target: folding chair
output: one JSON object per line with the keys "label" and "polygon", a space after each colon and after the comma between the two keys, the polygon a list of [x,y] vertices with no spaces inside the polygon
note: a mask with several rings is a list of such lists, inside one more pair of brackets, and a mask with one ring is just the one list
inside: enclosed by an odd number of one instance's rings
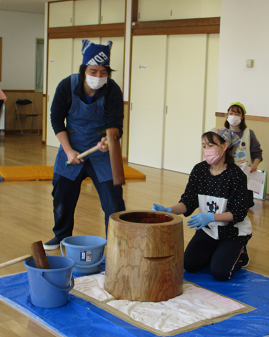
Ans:
{"label": "folding chair", "polygon": [[[39,135],[40,131],[38,125],[37,117],[38,115],[35,110],[34,105],[32,101],[28,99],[17,99],[15,102],[15,109],[14,124],[13,131],[15,134],[30,135]],[[26,118],[31,118],[31,127],[30,131],[23,131],[21,120],[22,118],[28,119]],[[20,129],[20,132],[16,132],[15,128],[17,118],[18,120],[19,125]],[[37,133],[33,133],[33,129],[34,119],[37,129]]]}

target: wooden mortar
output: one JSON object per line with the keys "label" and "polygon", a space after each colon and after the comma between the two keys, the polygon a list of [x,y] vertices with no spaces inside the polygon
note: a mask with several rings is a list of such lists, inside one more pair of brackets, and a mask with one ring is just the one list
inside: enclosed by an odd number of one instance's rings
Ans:
{"label": "wooden mortar", "polygon": [[182,294],[183,290],[183,263],[184,251],[183,228],[182,220],[180,216],[174,214],[162,212],[132,211],[134,212],[123,211],[112,214],[109,219],[107,239],[106,267],[105,270],[105,289],[117,299],[124,299],[133,301],[150,302],[154,302],[165,301]]}

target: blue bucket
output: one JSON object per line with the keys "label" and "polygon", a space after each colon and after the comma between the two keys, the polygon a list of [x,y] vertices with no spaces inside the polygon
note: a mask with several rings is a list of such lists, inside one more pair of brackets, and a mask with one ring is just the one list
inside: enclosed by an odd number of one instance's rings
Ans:
{"label": "blue bucket", "polygon": [[74,279],[72,274],[72,270],[76,263],[72,259],[60,256],[47,256],[50,267],[50,269],[44,269],[36,268],[36,267],[33,257],[24,262],[24,265],[27,269],[28,278],[30,290],[30,296],[32,304],[38,307],[45,308],[57,308],[66,305],[69,299],[68,293],[74,286]]}
{"label": "blue bucket", "polygon": [[75,261],[76,265],[73,270],[74,273],[83,274],[87,275],[97,273],[100,271],[101,263],[105,258],[104,253],[104,249],[107,243],[107,240],[101,237],[93,236],[80,236],[71,236],[66,238],[61,241],[60,246],[62,254],[64,257],[63,247],[64,245],[66,256]]}

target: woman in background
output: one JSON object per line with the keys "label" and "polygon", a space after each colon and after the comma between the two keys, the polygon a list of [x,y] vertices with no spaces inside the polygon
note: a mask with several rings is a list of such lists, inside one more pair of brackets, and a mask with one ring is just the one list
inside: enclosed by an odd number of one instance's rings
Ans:
{"label": "woman in background", "polygon": [[[259,164],[262,160],[262,151],[260,147],[260,144],[255,135],[253,130],[248,129],[245,123],[245,118],[246,110],[243,104],[236,102],[229,105],[228,112],[227,120],[225,122],[225,127],[229,129],[238,135],[241,141],[235,153],[234,158],[236,164],[242,168],[245,164],[250,166],[250,173],[251,173],[257,170]],[[254,207],[253,195],[253,191],[248,190],[248,208]]]}

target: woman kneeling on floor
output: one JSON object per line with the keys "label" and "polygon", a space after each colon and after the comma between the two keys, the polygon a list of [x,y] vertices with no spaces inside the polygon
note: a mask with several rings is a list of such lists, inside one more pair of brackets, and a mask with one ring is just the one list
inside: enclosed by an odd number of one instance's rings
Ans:
{"label": "woman kneeling on floor", "polygon": [[200,213],[192,216],[187,223],[190,228],[194,228],[196,232],[186,248],[184,255],[184,269],[189,272],[194,273],[210,267],[212,276],[217,280],[221,281],[230,280],[235,271],[248,264],[249,258],[245,247],[252,234],[252,226],[247,214],[247,177],[243,172],[234,162],[232,154],[240,142],[239,137],[230,130],[225,128],[215,128],[202,135],[202,144],[205,161],[195,165],[190,175],[188,183],[179,203],[171,207],[165,207],[154,203],[153,210],[181,214],[187,217],[199,207]]}

